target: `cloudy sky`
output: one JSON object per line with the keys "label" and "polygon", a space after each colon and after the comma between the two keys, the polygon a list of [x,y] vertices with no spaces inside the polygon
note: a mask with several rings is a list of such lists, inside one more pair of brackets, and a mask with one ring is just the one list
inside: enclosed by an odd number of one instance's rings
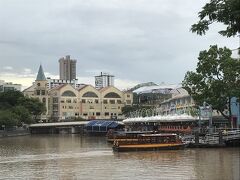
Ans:
{"label": "cloudy sky", "polygon": [[121,89],[133,86],[138,83],[151,81],[157,83],[164,82],[170,84],[181,83],[187,70],[192,70],[196,67],[198,54],[200,50],[208,49],[210,45],[216,44],[234,49],[238,47],[238,38],[226,38],[221,36],[216,32],[223,28],[219,25],[212,25],[211,29],[206,36],[199,36],[190,32],[189,30],[192,24],[198,20],[197,15],[201,8],[209,0],[186,0],[182,1],[176,0],[67,0],[0,0],[0,79],[17,83],[21,83],[25,87],[29,85],[35,79],[38,68],[41,62],[47,77],[58,78],[59,71],[58,59],[66,55],[71,55],[71,58],[77,59],[77,74],[80,83],[94,83],[94,76],[102,72],[107,72],[113,74],[116,78],[115,85]]}

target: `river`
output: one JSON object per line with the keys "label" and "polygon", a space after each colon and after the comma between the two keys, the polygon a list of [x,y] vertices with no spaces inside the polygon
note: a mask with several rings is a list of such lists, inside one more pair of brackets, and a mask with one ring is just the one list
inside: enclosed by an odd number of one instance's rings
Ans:
{"label": "river", "polygon": [[75,135],[32,135],[26,136],[7,138],[0,138],[0,179],[72,179],[95,180],[109,180],[107,179],[120,180],[126,179],[135,180],[154,180],[161,179],[166,180],[170,179],[213,180],[240,180],[240,148],[200,149],[193,149],[147,152],[137,152],[115,153],[111,150],[111,145],[106,142],[105,137],[94,137]]}

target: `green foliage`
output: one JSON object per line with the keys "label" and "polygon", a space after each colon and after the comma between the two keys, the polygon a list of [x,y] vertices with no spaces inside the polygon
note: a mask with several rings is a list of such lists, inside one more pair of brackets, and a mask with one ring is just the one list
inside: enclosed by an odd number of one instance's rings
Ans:
{"label": "green foliage", "polygon": [[192,32],[196,32],[197,34],[201,35],[205,34],[208,29],[209,31],[209,25],[215,22],[218,22],[223,24],[226,25],[226,29],[224,30],[219,31],[220,34],[224,36],[230,37],[235,35],[240,32],[240,0],[210,0],[210,2],[205,5],[199,13],[199,19],[200,19],[197,23],[192,25],[191,30]]}
{"label": "green foliage", "polygon": [[17,119],[16,113],[15,115],[12,111],[8,110],[0,110],[0,127],[2,127],[2,125],[5,125],[6,128],[9,128],[17,125],[18,123],[19,125],[19,121]]}
{"label": "green foliage", "polygon": [[20,98],[25,96],[20,92],[18,91],[6,91],[8,92],[4,92],[0,93],[0,107],[4,108],[4,106],[8,106],[8,107],[17,105],[19,97]]}
{"label": "green foliage", "polygon": [[37,116],[41,114],[46,111],[44,104],[42,103],[37,99],[24,97],[24,96],[21,92],[17,91],[7,91],[9,92],[4,92],[0,93],[0,128],[3,124],[7,127],[17,126],[23,124],[21,123],[29,124],[34,122],[35,121]]}
{"label": "green foliage", "polygon": [[[231,50],[225,47],[223,48],[218,48],[217,45],[209,47],[211,48],[207,51],[201,51],[199,55],[199,61],[197,65],[196,72],[191,71],[186,73],[185,77],[183,83],[182,81],[183,86],[193,98],[198,105],[202,104],[205,101],[213,106],[213,108],[219,111],[224,117],[228,118],[231,116],[230,101],[231,97],[239,97],[240,89],[240,61],[236,59],[231,58]],[[229,109],[229,114],[225,114],[224,110]]]}
{"label": "green foliage", "polygon": [[124,106],[122,109],[122,113],[125,115],[129,114],[129,113],[134,111],[138,109],[138,106]]}
{"label": "green foliage", "polygon": [[12,112],[16,115],[19,122],[25,122],[23,123],[27,124],[33,123],[33,120],[30,113],[29,114],[29,110],[25,107],[20,105],[16,106],[12,109]]}
{"label": "green foliage", "polygon": [[24,98],[19,98],[18,103],[22,105],[27,108],[29,112],[34,116],[34,120],[36,120],[36,118],[39,114],[40,115],[46,111],[46,108],[43,103],[40,102],[39,99],[35,98],[31,98],[23,97]]}

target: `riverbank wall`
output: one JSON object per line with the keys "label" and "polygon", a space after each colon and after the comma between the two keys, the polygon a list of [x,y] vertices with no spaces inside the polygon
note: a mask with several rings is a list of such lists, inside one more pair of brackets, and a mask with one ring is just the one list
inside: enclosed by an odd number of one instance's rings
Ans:
{"label": "riverbank wall", "polygon": [[30,134],[29,130],[23,129],[16,129],[18,130],[13,130],[9,131],[5,130],[0,130],[0,138],[9,137],[23,136],[30,135]]}

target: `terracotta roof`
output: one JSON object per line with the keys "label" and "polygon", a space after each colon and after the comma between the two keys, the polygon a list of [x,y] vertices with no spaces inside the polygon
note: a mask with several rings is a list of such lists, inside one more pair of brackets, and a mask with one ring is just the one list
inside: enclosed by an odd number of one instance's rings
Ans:
{"label": "terracotta roof", "polygon": [[83,89],[89,85],[83,85],[77,88],[78,92],[79,91]]}
{"label": "terracotta roof", "polygon": [[91,85],[88,85],[86,84],[84,85],[83,86],[78,88],[77,90],[79,91],[89,86],[94,88],[94,89],[96,88]]}
{"label": "terracotta roof", "polygon": [[98,91],[102,92],[105,91],[110,88],[113,88],[118,89],[116,90],[123,92],[117,88],[113,86],[108,86],[103,88],[102,88]]}
{"label": "terracotta roof", "polygon": [[108,86],[103,88],[102,88],[98,91],[102,92],[110,88],[111,87],[113,86]]}

